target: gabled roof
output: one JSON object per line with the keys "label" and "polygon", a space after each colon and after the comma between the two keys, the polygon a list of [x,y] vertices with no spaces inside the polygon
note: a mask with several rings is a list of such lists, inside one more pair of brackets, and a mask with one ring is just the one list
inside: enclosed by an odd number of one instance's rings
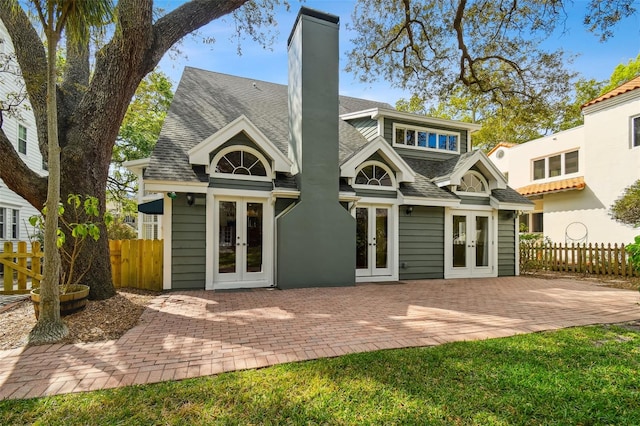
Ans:
{"label": "gabled roof", "polygon": [[502,147],[505,148],[511,148],[517,145],[518,144],[506,142],[500,142],[491,149],[487,154],[487,156],[489,156],[497,150]]}
{"label": "gabled roof", "polygon": [[604,94],[584,104],[582,108],[589,106],[620,95],[640,88],[640,76],[637,77]]}
{"label": "gabled roof", "polygon": [[[278,84],[186,67],[178,86],[145,175],[147,180],[193,182],[200,182],[207,177],[195,172],[189,161],[189,151],[243,115],[278,149],[286,156],[288,148],[288,103],[287,86]],[[368,142],[356,128],[339,119],[339,157],[341,162],[365,146]],[[339,114],[347,114],[361,109],[380,108],[390,108],[389,104],[340,96]]]}

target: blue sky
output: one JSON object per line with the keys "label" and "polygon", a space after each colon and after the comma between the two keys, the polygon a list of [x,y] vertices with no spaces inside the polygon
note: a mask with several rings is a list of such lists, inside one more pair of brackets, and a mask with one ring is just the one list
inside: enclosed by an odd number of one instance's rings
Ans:
{"label": "blue sky", "polygon": [[[242,41],[242,56],[237,56],[237,45],[229,39],[233,32],[231,19],[216,20],[202,29],[199,36],[185,38],[179,49],[184,53],[173,60],[166,56],[160,63],[161,68],[177,85],[185,65],[193,67],[272,82],[286,84],[287,68],[287,56],[286,41],[300,6],[297,0],[291,0],[291,9],[287,12],[283,6],[276,12],[277,26],[277,39],[270,49],[265,49],[249,40]],[[587,78],[602,80],[608,79],[615,66],[634,58],[640,53],[640,12],[618,26],[614,37],[605,43],[600,43],[597,37],[585,30],[582,22],[587,0],[576,0],[569,9],[565,33],[553,35],[546,43],[549,48],[561,47],[571,53],[579,55],[571,67]],[[352,24],[351,15],[355,0],[307,0],[303,5],[340,16],[340,94],[386,102],[392,105],[400,98],[409,98],[411,94],[391,87],[387,82],[368,84],[361,83],[352,75],[343,71],[347,61],[346,54],[351,46],[350,40],[355,35],[346,28]],[[184,1],[178,0],[157,0],[155,5],[169,9],[176,7]],[[212,44],[203,43],[203,37],[215,37],[216,42]]]}

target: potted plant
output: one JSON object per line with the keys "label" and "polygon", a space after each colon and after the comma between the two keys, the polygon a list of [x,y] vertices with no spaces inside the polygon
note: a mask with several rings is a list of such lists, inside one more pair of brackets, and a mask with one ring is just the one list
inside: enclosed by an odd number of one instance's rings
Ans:
{"label": "potted plant", "polygon": [[[58,228],[56,245],[68,269],[62,272],[60,278],[60,314],[64,316],[82,310],[86,305],[90,287],[79,283],[91,267],[90,262],[83,270],[79,270],[76,261],[86,239],[91,238],[97,241],[100,237],[100,229],[96,221],[99,217],[98,199],[91,196],[82,196],[75,194],[70,194],[67,199],[67,204],[73,213],[74,221],[70,223],[63,218],[65,207],[61,202],[58,207],[58,212],[60,223],[65,228],[66,234],[62,229]],[[39,315],[40,299],[39,288],[34,288],[30,293],[36,317],[37,319]],[[36,215],[29,218],[31,225],[40,229],[44,229],[44,217],[47,213],[45,208],[42,215]],[[102,220],[108,225],[113,219],[107,211]],[[69,235],[72,239],[71,244],[65,244]]]}

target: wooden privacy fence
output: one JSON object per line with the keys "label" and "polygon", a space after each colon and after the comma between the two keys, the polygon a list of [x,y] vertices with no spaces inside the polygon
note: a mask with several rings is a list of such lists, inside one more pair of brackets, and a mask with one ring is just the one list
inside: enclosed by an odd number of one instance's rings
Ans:
{"label": "wooden privacy fence", "polygon": [[[14,247],[12,242],[5,242],[3,248],[3,252],[0,253],[0,264],[3,265],[3,286],[0,294],[25,294],[29,292],[30,288],[37,288],[42,280],[41,269],[41,261],[43,253],[39,242],[32,242],[30,251],[27,251],[27,242],[17,242],[17,251],[14,251]],[[31,278],[31,287],[27,287],[28,278]]]}
{"label": "wooden privacy fence", "polygon": [[[159,240],[109,240],[110,257],[114,287],[119,288],[127,287],[159,291],[163,290],[163,242]],[[0,263],[3,267],[4,271],[2,278],[3,285],[0,294],[26,294],[33,288],[39,287],[42,276],[42,259],[44,255],[39,242],[32,242],[30,251],[26,250],[29,245],[25,242],[17,242],[17,252],[12,242],[5,242],[0,257]],[[31,286],[27,285],[29,278]]]}
{"label": "wooden privacy fence", "polygon": [[159,291],[163,289],[163,240],[110,240],[109,242],[113,281],[115,288],[120,288],[127,287]]}
{"label": "wooden privacy fence", "polygon": [[640,272],[629,262],[629,257],[624,244],[582,244],[550,244],[520,243],[520,268],[521,272],[540,270],[558,271],[627,277],[635,277],[640,276]]}

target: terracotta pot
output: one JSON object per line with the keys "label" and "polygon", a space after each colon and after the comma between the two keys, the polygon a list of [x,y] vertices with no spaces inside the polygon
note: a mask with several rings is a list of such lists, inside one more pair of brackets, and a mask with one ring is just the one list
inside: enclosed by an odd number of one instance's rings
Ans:
{"label": "terracotta pot", "polygon": [[[89,292],[89,286],[77,284],[69,286],[68,287],[66,292],[60,294],[60,315],[63,316],[77,312],[85,308]],[[31,298],[34,308],[36,318],[39,318],[40,298],[39,289],[35,289],[30,291]]]}

